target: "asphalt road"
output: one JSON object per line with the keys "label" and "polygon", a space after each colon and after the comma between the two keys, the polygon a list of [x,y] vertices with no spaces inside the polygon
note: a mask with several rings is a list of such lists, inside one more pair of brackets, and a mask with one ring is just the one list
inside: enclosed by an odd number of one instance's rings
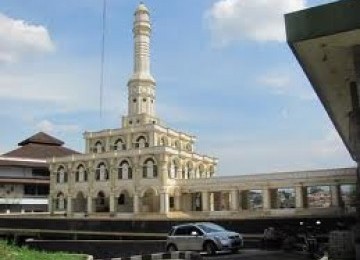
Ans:
{"label": "asphalt road", "polygon": [[231,254],[227,253],[219,254],[212,256],[203,255],[203,259],[206,260],[234,260],[238,259],[255,260],[265,260],[263,259],[270,260],[302,260],[309,259],[307,256],[294,253],[285,253],[281,251],[269,251],[254,249],[243,249],[245,250],[240,250],[239,253],[235,254]]}

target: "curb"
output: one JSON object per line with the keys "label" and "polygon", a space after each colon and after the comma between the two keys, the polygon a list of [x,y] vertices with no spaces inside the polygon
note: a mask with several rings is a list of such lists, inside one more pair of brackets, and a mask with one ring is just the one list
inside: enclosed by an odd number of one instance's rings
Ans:
{"label": "curb", "polygon": [[202,259],[201,255],[197,252],[187,251],[176,251],[178,252],[164,253],[158,253],[141,255],[137,255],[128,257],[116,258],[111,258],[101,259],[104,260],[155,260],[170,259],[174,259],[195,260],[200,260]]}

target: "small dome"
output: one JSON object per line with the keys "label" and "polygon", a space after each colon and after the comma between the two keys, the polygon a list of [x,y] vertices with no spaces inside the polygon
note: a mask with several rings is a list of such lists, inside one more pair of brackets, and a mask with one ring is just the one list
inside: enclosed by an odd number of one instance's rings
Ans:
{"label": "small dome", "polygon": [[139,6],[137,7],[136,12],[142,11],[149,12],[148,8],[147,8],[143,2],[140,2]]}

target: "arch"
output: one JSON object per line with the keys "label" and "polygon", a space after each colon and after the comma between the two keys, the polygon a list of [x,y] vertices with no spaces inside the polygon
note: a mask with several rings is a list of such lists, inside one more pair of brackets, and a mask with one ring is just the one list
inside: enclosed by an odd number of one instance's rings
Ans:
{"label": "arch", "polygon": [[76,169],[75,176],[75,182],[86,182],[88,178],[88,174],[85,167],[82,163],[79,163]]}
{"label": "arch", "polygon": [[132,179],[132,168],[128,160],[124,159],[118,165],[118,179]]}
{"label": "arch", "polygon": [[181,147],[179,140],[175,140],[174,142],[174,146],[176,149],[180,149]]}
{"label": "arch", "polygon": [[187,161],[185,164],[185,175],[187,178],[188,179],[193,179],[195,177],[194,174],[194,163],[191,161]]}
{"label": "arch", "polygon": [[86,210],[87,204],[87,200],[83,192],[81,191],[79,191],[76,195],[76,196],[73,202],[73,207],[74,212],[85,212]]}
{"label": "arch", "polygon": [[159,194],[159,192],[157,188],[153,186],[147,186],[145,187],[140,191],[139,196],[142,197],[143,197],[146,192],[151,190],[151,192],[152,190],[157,197]]}
{"label": "arch", "polygon": [[157,172],[157,165],[155,160],[153,159],[155,158],[150,157],[145,160],[143,164],[143,178],[157,178],[158,173]]}
{"label": "arch", "polygon": [[159,146],[168,146],[169,143],[168,138],[168,137],[164,135],[160,137],[159,140]]}
{"label": "arch", "polygon": [[153,187],[148,187],[144,189],[143,190],[141,194],[141,211],[144,212],[158,212],[159,210],[159,197],[157,189]]}
{"label": "arch", "polygon": [[66,200],[63,192],[58,192],[56,196],[56,209],[59,210],[65,210],[66,206]]}
{"label": "arch", "polygon": [[126,144],[122,138],[121,137],[117,139],[116,140],[114,143],[113,147],[115,151],[127,150],[126,149]]}
{"label": "arch", "polygon": [[198,170],[199,178],[206,178],[206,172],[205,167],[201,162],[198,167]]}
{"label": "arch", "polygon": [[97,140],[94,145],[93,151],[96,153],[101,153],[105,151],[104,145],[102,141],[101,140]]}
{"label": "arch", "polygon": [[56,175],[56,182],[59,183],[66,183],[68,179],[68,175],[66,171],[64,166],[62,165],[61,165],[57,168]]}
{"label": "arch", "polygon": [[109,179],[109,172],[107,168],[107,166],[105,162],[99,162],[96,167],[95,176],[95,180],[100,181],[105,181]]}
{"label": "arch", "polygon": [[192,147],[191,143],[186,143],[185,145],[185,149],[190,152],[192,151]]}
{"label": "arch", "polygon": [[180,166],[180,163],[178,159],[176,158],[174,158],[170,160],[168,164],[168,177],[171,179],[175,179],[179,178],[178,174],[178,170]]}
{"label": "arch", "polygon": [[209,178],[214,176],[215,172],[215,169],[213,165],[210,165],[208,171],[208,176]]}
{"label": "arch", "polygon": [[95,200],[96,212],[108,212],[109,210],[109,200],[107,196],[106,198],[106,193],[104,191],[100,190],[97,194]]}
{"label": "arch", "polygon": [[116,211],[119,212],[133,212],[133,196],[131,196],[129,191],[126,189],[124,189],[120,191],[117,197],[116,207]]}

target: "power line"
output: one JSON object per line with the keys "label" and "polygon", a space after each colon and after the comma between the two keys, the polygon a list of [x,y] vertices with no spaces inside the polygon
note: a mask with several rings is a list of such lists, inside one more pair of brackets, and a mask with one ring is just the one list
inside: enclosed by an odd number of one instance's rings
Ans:
{"label": "power line", "polygon": [[102,20],[102,31],[101,48],[101,52],[100,71],[100,80],[99,89],[100,87],[99,93],[100,91],[99,102],[99,114],[100,118],[102,118],[103,108],[103,95],[104,75],[104,70],[105,50],[105,42],[106,22],[106,14],[107,4],[107,0],[103,0]]}

